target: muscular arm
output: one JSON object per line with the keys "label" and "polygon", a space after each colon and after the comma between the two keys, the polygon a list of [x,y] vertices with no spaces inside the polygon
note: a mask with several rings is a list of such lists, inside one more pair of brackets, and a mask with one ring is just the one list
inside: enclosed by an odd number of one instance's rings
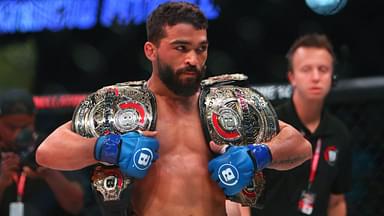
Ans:
{"label": "muscular arm", "polygon": [[346,216],[347,214],[347,208],[345,198],[346,197],[342,194],[331,194],[330,197],[328,208],[328,216]]}
{"label": "muscular arm", "polygon": [[36,154],[36,158],[37,162],[41,165],[52,169],[63,170],[73,170],[80,169],[93,164],[97,162],[94,158],[94,146],[97,138],[86,138],[81,136],[77,134],[71,130],[71,122],[67,122],[58,128],[46,138],[38,148]]}
{"label": "muscular arm", "polygon": [[301,164],[312,157],[312,148],[310,143],[294,128],[288,124],[287,124],[279,120],[280,131],[272,140],[267,143],[271,151],[272,157],[272,162],[269,166],[269,168],[280,170],[286,170],[291,169]]}

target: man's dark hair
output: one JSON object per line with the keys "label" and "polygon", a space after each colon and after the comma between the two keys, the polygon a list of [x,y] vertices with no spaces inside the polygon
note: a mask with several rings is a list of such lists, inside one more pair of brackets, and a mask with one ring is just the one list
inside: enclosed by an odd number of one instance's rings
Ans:
{"label": "man's dark hair", "polygon": [[292,63],[292,59],[293,55],[296,51],[298,49],[301,47],[312,48],[310,47],[317,48],[326,49],[331,55],[333,60],[333,64],[335,64],[336,59],[332,44],[329,40],[326,35],[322,34],[314,33],[310,34],[307,34],[302,36],[295,41],[290,48],[287,54],[286,53],[286,57],[288,61],[288,71],[291,71],[293,68]]}
{"label": "man's dark hair", "polygon": [[11,89],[0,94],[0,116],[14,114],[27,114],[31,115],[35,114],[36,109],[33,100],[33,96],[28,92],[24,90],[20,89]]}
{"label": "man's dark hair", "polygon": [[166,36],[164,29],[165,26],[173,26],[180,23],[185,23],[193,25],[197,29],[208,29],[208,23],[207,19],[201,10],[196,5],[186,2],[168,2],[159,5],[157,9],[154,10],[147,20],[146,26],[147,34],[147,40],[158,46],[159,41]]}

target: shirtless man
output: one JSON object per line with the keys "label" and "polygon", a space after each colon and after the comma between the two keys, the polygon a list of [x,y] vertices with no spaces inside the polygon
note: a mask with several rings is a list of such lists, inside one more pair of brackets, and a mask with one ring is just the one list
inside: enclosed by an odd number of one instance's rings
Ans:
{"label": "shirtless man", "polygon": [[[226,161],[233,164],[252,161],[250,155],[243,151],[246,147],[232,147],[224,154],[214,159],[210,147],[215,151],[219,151],[218,146],[213,143],[209,145],[205,139],[199,115],[198,101],[200,82],[204,75],[208,47],[207,32],[207,20],[199,8],[192,4],[171,2],[162,4],[152,13],[147,22],[147,32],[148,40],[144,45],[144,51],[147,58],[151,61],[153,70],[148,82],[148,88],[156,96],[157,114],[156,131],[146,131],[142,138],[149,143],[147,147],[156,152],[159,145],[158,153],[159,157],[146,172],[139,174],[140,179],[134,182],[131,200],[133,212],[138,215],[226,215],[225,201],[227,195],[239,192],[239,188],[246,186],[252,177],[247,176],[237,188],[220,188],[217,182],[211,179],[211,174],[208,168],[209,161],[216,160],[209,165],[212,172],[219,165]],[[99,162],[103,157],[97,156],[100,152],[103,156],[103,142],[96,138],[85,138],[71,131],[71,121],[57,128],[41,145],[36,153],[37,161],[42,165],[56,169],[67,170],[79,169]],[[284,170],[295,167],[311,157],[311,148],[309,143],[304,139],[300,133],[287,124],[280,122],[280,133],[263,147],[270,156],[260,157],[259,161],[266,162],[265,166],[275,169]],[[126,160],[132,157],[132,151],[125,149],[129,147],[122,147],[121,151],[116,163],[128,175],[137,175],[136,171],[126,164]],[[122,146],[132,145],[128,139],[121,135]],[[249,173],[253,173],[259,167],[247,166]],[[93,154],[95,150],[98,161]]]}

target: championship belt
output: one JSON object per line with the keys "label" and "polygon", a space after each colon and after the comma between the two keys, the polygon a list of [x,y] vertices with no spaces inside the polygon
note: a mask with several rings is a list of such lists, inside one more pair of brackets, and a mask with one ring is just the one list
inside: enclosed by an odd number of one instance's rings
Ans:
{"label": "championship belt", "polygon": [[[277,134],[279,129],[277,116],[271,103],[262,95],[253,88],[241,86],[247,80],[247,76],[240,74],[228,74],[208,78],[202,81],[202,90],[199,100],[200,114],[205,132],[206,138],[213,141],[218,144],[222,145],[227,144],[240,146],[252,143],[260,143],[268,141]],[[246,187],[239,193],[229,199],[247,206],[256,207],[261,207],[257,202],[264,189],[265,181],[262,171],[258,171],[250,185]]]}
{"label": "championship belt", "polygon": [[[138,130],[154,130],[156,123],[156,103],[154,95],[148,90],[145,81],[135,81],[131,82],[127,82],[105,87],[87,96],[77,107],[74,112],[72,119],[72,130],[84,137],[96,137],[110,133],[121,134],[131,131]],[[99,164],[93,171],[91,179],[91,184],[93,189],[98,195],[103,202],[107,202],[114,201],[119,202],[122,198],[123,193],[133,181],[133,179],[123,174],[117,166],[108,166],[105,164]]]}
{"label": "championship belt", "polygon": [[156,119],[156,103],[154,95],[147,89],[145,81],[133,81],[131,82],[119,83],[115,85],[105,87],[87,96],[78,106],[73,114],[72,123],[73,130],[77,133],[85,137],[96,137],[110,133],[122,134],[130,131],[139,130],[154,130]]}

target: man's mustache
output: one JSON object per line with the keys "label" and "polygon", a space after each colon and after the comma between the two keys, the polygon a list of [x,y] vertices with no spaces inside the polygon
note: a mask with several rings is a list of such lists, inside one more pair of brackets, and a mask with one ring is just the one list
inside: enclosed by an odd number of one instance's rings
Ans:
{"label": "man's mustache", "polygon": [[194,72],[197,73],[201,73],[201,69],[200,71],[196,66],[190,66],[177,70],[177,73]]}

